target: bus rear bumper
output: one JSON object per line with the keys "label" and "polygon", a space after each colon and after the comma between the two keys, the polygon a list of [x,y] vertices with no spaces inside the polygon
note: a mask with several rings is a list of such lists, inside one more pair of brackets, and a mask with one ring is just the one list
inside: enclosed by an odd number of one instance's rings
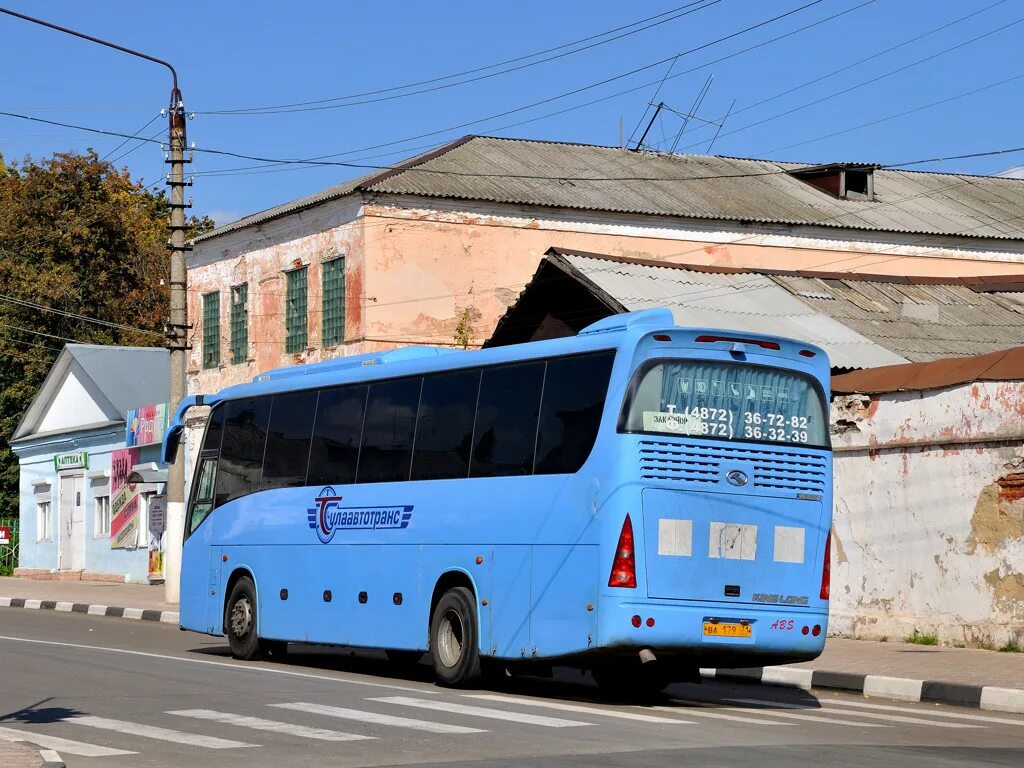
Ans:
{"label": "bus rear bumper", "polygon": [[827,632],[828,607],[795,609],[787,606],[765,606],[744,604],[714,605],[645,600],[604,600],[600,603],[598,621],[598,650],[619,654],[635,653],[648,648],[656,655],[685,656],[704,666],[757,666],[812,660],[822,653]]}

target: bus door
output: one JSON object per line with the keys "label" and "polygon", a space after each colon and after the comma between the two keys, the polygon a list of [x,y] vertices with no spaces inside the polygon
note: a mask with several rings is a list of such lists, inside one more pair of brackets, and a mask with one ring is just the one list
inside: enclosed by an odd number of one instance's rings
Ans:
{"label": "bus door", "polygon": [[204,451],[199,458],[195,482],[186,522],[187,531],[182,556],[180,595],[180,624],[185,628],[204,633],[219,633],[223,630],[220,609],[226,596],[220,595],[220,566],[219,549],[216,553],[211,546],[213,522],[207,519],[214,509],[214,496],[217,468],[217,452]]}

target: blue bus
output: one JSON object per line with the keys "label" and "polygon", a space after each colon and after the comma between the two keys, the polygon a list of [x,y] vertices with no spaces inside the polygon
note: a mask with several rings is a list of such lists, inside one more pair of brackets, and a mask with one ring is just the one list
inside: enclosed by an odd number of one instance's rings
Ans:
{"label": "blue bus", "polygon": [[692,679],[700,667],[764,665],[813,659],[822,651],[827,628],[832,475],[827,415],[829,363],[821,348],[771,336],[675,326],[669,310],[654,309],[608,317],[570,337],[474,351],[410,348],[274,370],[215,394],[191,396],[179,406],[165,440],[164,456],[172,456],[190,406],[211,406],[187,507],[181,582],[181,627],[227,638],[236,659],[281,657],[290,642],[384,649],[397,662],[416,660],[429,651],[439,684],[467,687],[486,670],[578,665],[612,693],[659,690],[672,681]]}

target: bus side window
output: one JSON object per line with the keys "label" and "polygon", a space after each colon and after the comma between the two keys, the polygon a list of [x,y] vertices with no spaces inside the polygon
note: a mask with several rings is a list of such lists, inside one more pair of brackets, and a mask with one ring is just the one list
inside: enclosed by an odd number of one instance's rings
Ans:
{"label": "bus side window", "polygon": [[474,422],[481,375],[479,370],[468,370],[425,377],[418,414],[411,480],[463,478],[468,476]]}
{"label": "bus side window", "polygon": [[404,481],[409,479],[413,443],[422,379],[418,377],[373,383],[370,388],[363,428],[362,447],[359,459],[357,482],[362,483]]}
{"label": "bus side window", "polygon": [[355,481],[364,412],[368,387],[362,385],[321,390],[317,406],[312,443],[309,453],[309,463],[306,485],[315,486],[347,484]]}
{"label": "bus side window", "polygon": [[271,403],[270,396],[229,401],[224,406],[224,433],[216,479],[215,508],[235,499],[256,492],[259,488]]}
{"label": "bus side window", "polygon": [[195,531],[206,518],[214,508],[214,494],[217,464],[216,457],[202,458],[197,478],[197,487],[189,521],[189,534]]}
{"label": "bus side window", "polygon": [[305,485],[318,394],[316,391],[274,395],[263,463],[261,490]]}
{"label": "bus side window", "polygon": [[603,353],[592,355],[555,359],[548,362],[543,393],[538,439],[535,474],[571,473],[578,471],[589,455],[597,435],[607,393],[614,353]]}
{"label": "bus side window", "polygon": [[470,472],[470,477],[484,477],[526,475],[532,474],[538,416],[545,366],[544,362],[488,368],[483,371],[477,412]]}

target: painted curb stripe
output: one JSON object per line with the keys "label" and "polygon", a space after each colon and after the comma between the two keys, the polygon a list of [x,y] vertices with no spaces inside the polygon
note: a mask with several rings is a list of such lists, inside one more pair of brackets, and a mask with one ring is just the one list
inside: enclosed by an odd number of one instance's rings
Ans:
{"label": "painted curb stripe", "polygon": [[926,681],[922,684],[921,701],[954,703],[979,709],[982,695],[982,687],[976,686],[930,681]]}
{"label": "painted curb stripe", "polygon": [[89,615],[159,622],[178,625],[180,616],[179,612],[151,609],[127,608],[94,604],[88,604],[49,600],[3,597],[0,597],[0,607],[11,607],[79,613]]}

